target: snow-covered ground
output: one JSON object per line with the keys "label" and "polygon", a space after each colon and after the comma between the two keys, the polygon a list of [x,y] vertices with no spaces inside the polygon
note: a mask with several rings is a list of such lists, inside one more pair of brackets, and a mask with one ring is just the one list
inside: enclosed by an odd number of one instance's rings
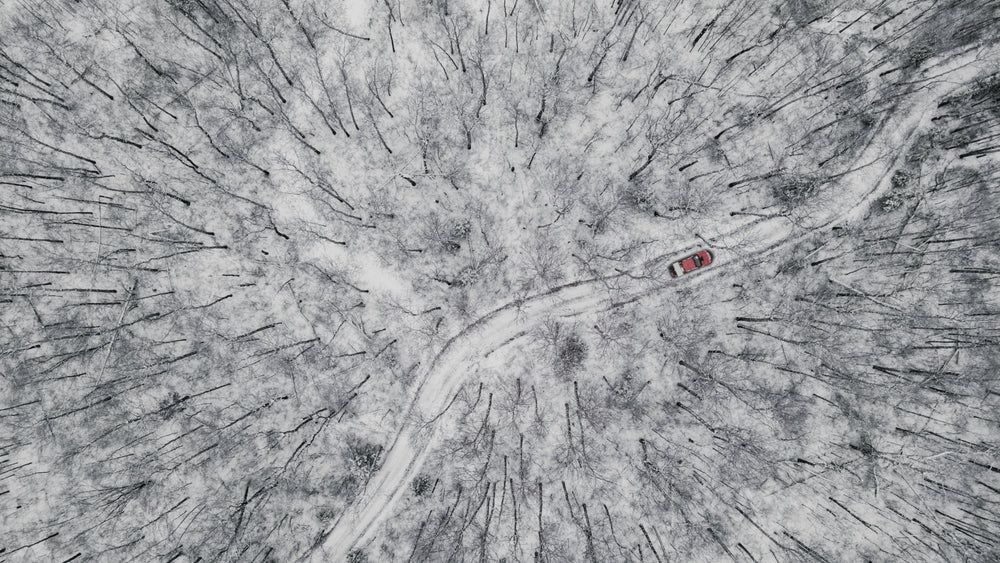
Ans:
{"label": "snow-covered ground", "polygon": [[[0,558],[11,561],[334,561],[532,560],[624,561],[750,559],[885,560],[996,560],[996,447],[998,271],[1000,96],[998,8],[989,2],[884,1],[850,2],[371,0],[344,3],[93,0],[81,3],[0,3]],[[701,248],[713,249],[713,265],[674,279],[666,268]]]}
{"label": "snow-covered ground", "polygon": [[[614,298],[607,293],[606,278],[576,281],[526,299],[512,302],[479,319],[450,339],[415,383],[405,421],[383,456],[382,465],[361,496],[335,520],[321,547],[313,555],[313,561],[339,561],[378,533],[379,525],[388,518],[419,472],[439,436],[440,420],[458,389],[475,370],[479,360],[548,319],[600,312],[612,306],[615,298],[623,302],[651,294],[668,292],[680,284],[697,284],[724,274],[727,269],[738,267],[742,261],[759,258],[793,244],[815,232],[854,221],[862,220],[872,205],[889,187],[889,179],[916,133],[928,125],[932,109],[958,85],[979,73],[990,58],[980,53],[968,53],[933,71],[942,78],[929,83],[906,107],[898,109],[858,159],[859,167],[838,179],[829,201],[822,202],[821,208],[794,226],[787,217],[744,219],[717,232],[707,229],[699,234],[716,256],[710,268],[671,281],[665,267],[685,254],[686,249],[659,256],[640,268],[641,275],[614,275],[627,288]],[[886,159],[885,152],[899,156]],[[698,239],[692,239],[692,247],[698,246]]]}

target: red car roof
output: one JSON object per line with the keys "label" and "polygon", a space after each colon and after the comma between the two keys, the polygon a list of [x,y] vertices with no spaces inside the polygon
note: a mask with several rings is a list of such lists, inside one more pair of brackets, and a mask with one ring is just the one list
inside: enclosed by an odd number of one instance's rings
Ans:
{"label": "red car roof", "polygon": [[695,264],[693,257],[689,257],[681,261],[681,265],[685,272],[685,273],[689,272],[693,270],[697,267]]}

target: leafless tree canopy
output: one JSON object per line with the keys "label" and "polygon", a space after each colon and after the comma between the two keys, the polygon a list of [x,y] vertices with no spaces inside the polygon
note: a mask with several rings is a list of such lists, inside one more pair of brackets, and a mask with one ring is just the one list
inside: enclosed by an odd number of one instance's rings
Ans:
{"label": "leafless tree canopy", "polygon": [[[334,562],[1000,561],[1000,3],[990,0],[711,0],[10,0],[0,4],[0,561]],[[671,263],[710,248],[713,263],[672,278]]]}

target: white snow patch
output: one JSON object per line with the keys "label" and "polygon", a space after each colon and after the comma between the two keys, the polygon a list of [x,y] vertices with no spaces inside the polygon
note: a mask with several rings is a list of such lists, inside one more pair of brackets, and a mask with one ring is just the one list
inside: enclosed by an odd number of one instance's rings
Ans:
{"label": "white snow patch", "polygon": [[401,274],[383,263],[381,259],[370,251],[358,250],[320,241],[307,253],[306,258],[310,260],[317,260],[347,273],[349,281],[359,287],[381,295],[387,295],[398,301],[411,301],[414,296],[414,290],[404,279]]}
{"label": "white snow patch", "polygon": [[344,16],[350,25],[350,29],[358,29],[368,27],[368,23],[370,11],[370,7],[368,2],[356,0],[343,3]]}
{"label": "white snow patch", "polygon": [[382,264],[382,259],[369,252],[354,253],[354,258],[357,262],[360,270],[359,275],[360,285],[364,288],[390,294],[395,298],[402,298],[411,295],[413,291],[399,273]]}

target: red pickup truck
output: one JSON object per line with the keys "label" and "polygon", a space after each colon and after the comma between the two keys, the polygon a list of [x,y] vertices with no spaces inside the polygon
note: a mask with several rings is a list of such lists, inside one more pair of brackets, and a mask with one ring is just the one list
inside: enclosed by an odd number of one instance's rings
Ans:
{"label": "red pickup truck", "polygon": [[692,255],[672,263],[669,268],[670,277],[677,277],[681,275],[689,273],[694,270],[708,265],[712,263],[712,254],[707,250],[702,250]]}

